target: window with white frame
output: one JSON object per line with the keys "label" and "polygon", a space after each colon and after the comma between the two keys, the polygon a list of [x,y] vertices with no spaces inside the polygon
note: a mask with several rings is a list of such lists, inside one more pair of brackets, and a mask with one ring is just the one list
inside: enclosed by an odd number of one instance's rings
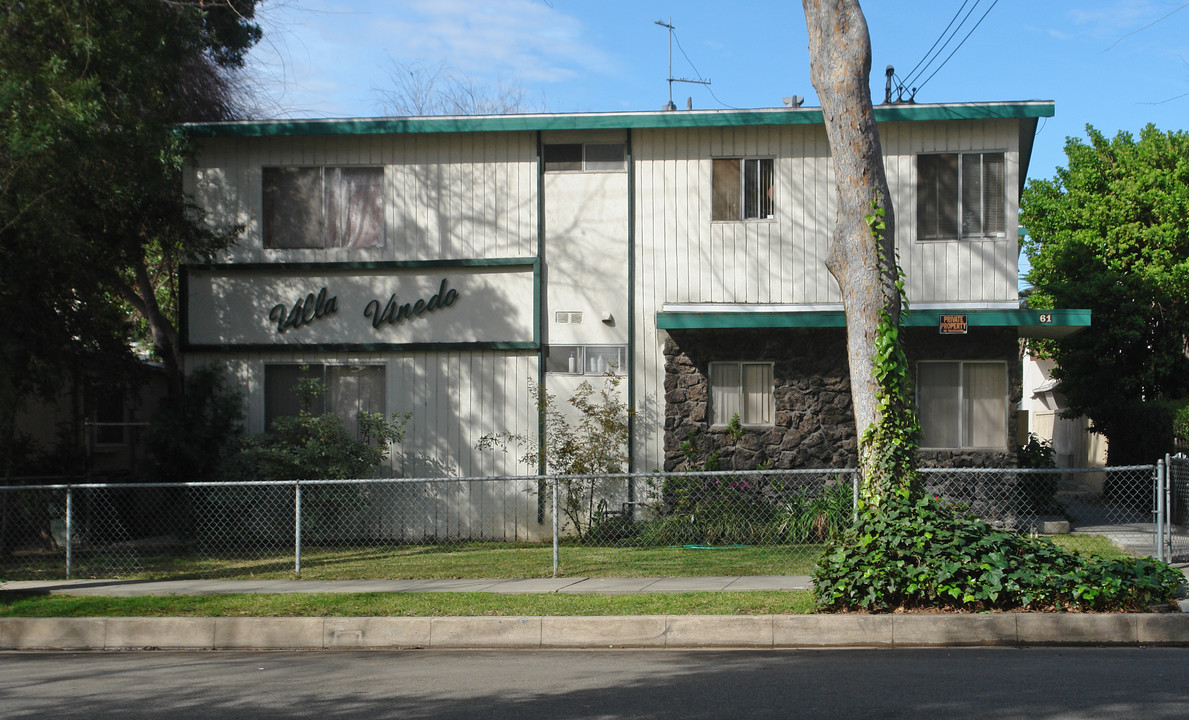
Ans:
{"label": "window with white frame", "polygon": [[626,170],[626,143],[550,143],[543,146],[544,171],[549,172],[614,172]]}
{"label": "window with white frame", "polygon": [[774,161],[770,158],[715,158],[712,165],[712,221],[733,221],[753,219],[765,219],[774,217]]}
{"label": "window with white frame", "polygon": [[1004,153],[948,153],[944,154],[922,154],[917,156],[918,185],[917,198],[918,240],[946,240],[997,237],[1005,237],[1005,204]]}
{"label": "window with white frame", "polygon": [[923,432],[922,447],[942,449],[955,448],[983,448],[1004,450],[1007,442],[1007,364],[999,361],[922,361],[917,365],[917,385],[918,407]]}
{"label": "window with white frame", "polygon": [[627,367],[627,345],[549,345],[546,359],[546,371],[552,373],[587,375],[600,375],[610,372],[614,374],[625,374]]}
{"label": "window with white frame", "polygon": [[710,416],[712,425],[727,425],[736,413],[743,425],[770,425],[774,423],[774,387],[773,364],[766,362],[715,362],[710,364]]}
{"label": "window with white frame", "polygon": [[265,248],[276,249],[324,248],[367,248],[384,246],[384,175],[382,167],[264,167],[262,171],[263,211],[263,240]]}
{"label": "window with white frame", "polygon": [[[385,369],[383,365],[265,364],[264,369],[265,411],[265,427],[269,429],[276,418],[295,416],[303,409],[313,414],[332,413],[339,416],[346,428],[353,434],[358,434],[357,416],[361,412],[385,413]],[[320,380],[323,392],[302,396],[301,380]]]}

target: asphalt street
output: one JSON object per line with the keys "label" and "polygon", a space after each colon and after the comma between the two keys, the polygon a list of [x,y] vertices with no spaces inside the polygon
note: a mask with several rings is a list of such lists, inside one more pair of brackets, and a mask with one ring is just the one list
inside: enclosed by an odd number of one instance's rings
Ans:
{"label": "asphalt street", "polygon": [[249,652],[0,653],[0,706],[6,720],[29,718],[187,718],[406,718],[836,718],[1108,718],[1181,719],[1189,715],[1189,648],[1035,648],[1019,649],[684,651],[661,650]]}

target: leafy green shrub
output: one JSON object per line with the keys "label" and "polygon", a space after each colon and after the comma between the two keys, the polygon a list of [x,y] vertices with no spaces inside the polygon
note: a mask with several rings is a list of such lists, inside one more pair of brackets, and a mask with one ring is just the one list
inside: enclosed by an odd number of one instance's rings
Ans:
{"label": "leafy green shrub", "polygon": [[[391,445],[403,441],[410,415],[393,414],[389,419],[379,413],[360,412],[357,416],[358,435],[349,431],[338,416],[332,413],[314,414],[309,411],[313,399],[325,391],[324,383],[316,379],[302,379],[296,388],[304,406],[296,416],[277,418],[267,432],[244,438],[237,452],[230,457],[224,467],[225,476],[231,480],[262,480],[285,481],[364,478],[389,457]],[[355,520],[367,502],[363,486],[316,485],[303,492],[303,532],[313,543],[352,539],[359,529]],[[208,503],[218,504],[224,517],[236,518],[243,523],[268,528],[283,527],[290,521],[282,517],[260,517],[261,509],[251,508],[250,494],[219,489],[209,493]]]}
{"label": "leafy green shrub", "polygon": [[[1019,501],[1018,511],[1022,514],[1045,514],[1058,512],[1060,508],[1055,499],[1059,485],[1060,473],[1029,473],[1018,476],[1020,485],[1016,494]],[[1017,449],[1017,463],[1020,468],[1033,469],[1056,469],[1056,464],[1053,446],[1050,441],[1029,433],[1028,442]]]}
{"label": "leafy green shrub", "polygon": [[807,486],[790,493],[778,508],[776,534],[781,541],[791,543],[812,543],[837,540],[852,523],[853,511],[853,497],[851,485],[841,478],[837,478],[815,496]]}
{"label": "leafy green shrub", "polygon": [[1173,431],[1174,439],[1179,443],[1182,448],[1189,445],[1189,401],[1180,401],[1179,405],[1174,412],[1173,417]]}
{"label": "leafy green shrub", "polygon": [[[598,392],[588,381],[581,382],[567,402],[578,411],[577,423],[571,422],[558,406],[555,397],[532,382],[528,388],[544,419],[545,439],[544,448],[539,447],[536,436],[504,432],[484,435],[477,444],[477,449],[506,451],[510,445],[522,449],[521,463],[534,467],[544,466],[551,475],[580,475],[617,474],[625,471],[628,458],[628,421],[631,413],[618,389],[623,378],[608,371]],[[560,509],[580,540],[593,528],[600,514],[605,514],[606,499],[624,485],[623,478],[560,478],[559,483]]]}
{"label": "leafy green shrub", "polygon": [[1017,449],[1017,462],[1019,468],[1056,468],[1053,446],[1051,442],[1032,433],[1029,433],[1027,443]]}
{"label": "leafy green shrub", "polygon": [[891,493],[879,509],[865,508],[856,526],[824,554],[814,574],[816,604],[820,610],[886,612],[900,609],[937,608],[964,611],[1013,610],[1143,611],[1153,604],[1171,604],[1184,579],[1180,572],[1152,558],[1090,559],[1059,548],[1048,541],[994,530],[978,519],[959,516],[930,495],[911,500],[908,492]]}

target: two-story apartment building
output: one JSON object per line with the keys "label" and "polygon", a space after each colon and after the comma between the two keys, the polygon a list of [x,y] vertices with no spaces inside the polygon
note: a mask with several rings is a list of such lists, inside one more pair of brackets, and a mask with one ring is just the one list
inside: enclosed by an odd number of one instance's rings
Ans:
{"label": "two-story apartment building", "polygon": [[[244,387],[250,432],[297,408],[292,388],[303,368],[327,382],[327,408],[348,418],[361,409],[414,414],[398,472],[410,477],[533,473],[512,455],[476,450],[478,439],[489,432],[538,433],[538,417],[529,389],[535,382],[564,401],[580,381],[616,371],[634,414],[630,436],[633,471],[677,467],[683,440],[727,448],[737,467],[841,467],[856,463],[840,292],[824,264],[835,212],[834,174],[820,109],[750,110],[248,122],[188,126],[200,149],[188,176],[191,192],[215,223],[243,225],[242,240],[215,264],[191,265],[184,272],[183,330],[189,367],[213,363],[228,370]],[[1053,115],[1052,102],[878,106],[876,111],[896,215],[896,237],[911,304],[906,341],[916,380],[927,463],[1014,465],[1021,336],[1056,336],[1090,324],[1086,310],[1020,310],[1017,298],[1017,207],[1039,118]],[[747,431],[736,441],[724,429],[736,413]]]}

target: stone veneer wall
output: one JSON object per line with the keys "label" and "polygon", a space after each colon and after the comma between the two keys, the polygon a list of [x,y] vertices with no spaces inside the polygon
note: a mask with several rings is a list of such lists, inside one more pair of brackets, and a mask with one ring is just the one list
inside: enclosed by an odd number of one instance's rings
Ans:
{"label": "stone veneer wall", "polygon": [[[750,469],[763,462],[777,468],[813,468],[854,467],[857,463],[857,443],[854,425],[843,329],[726,330],[671,331],[664,347],[666,361],[664,442],[666,470],[684,469],[686,461],[680,445],[692,434],[703,457],[718,449],[725,467]],[[921,452],[921,467],[1015,467],[1016,408],[1020,398],[1021,368],[1015,329],[976,329],[966,336],[940,336],[934,330],[912,329],[904,332],[909,360],[998,359],[1008,363],[1009,406],[1006,451],[941,450]],[[748,428],[738,443],[732,443],[724,427],[711,427],[708,421],[709,363],[713,361],[771,361],[774,365],[775,423],[770,427]]]}

